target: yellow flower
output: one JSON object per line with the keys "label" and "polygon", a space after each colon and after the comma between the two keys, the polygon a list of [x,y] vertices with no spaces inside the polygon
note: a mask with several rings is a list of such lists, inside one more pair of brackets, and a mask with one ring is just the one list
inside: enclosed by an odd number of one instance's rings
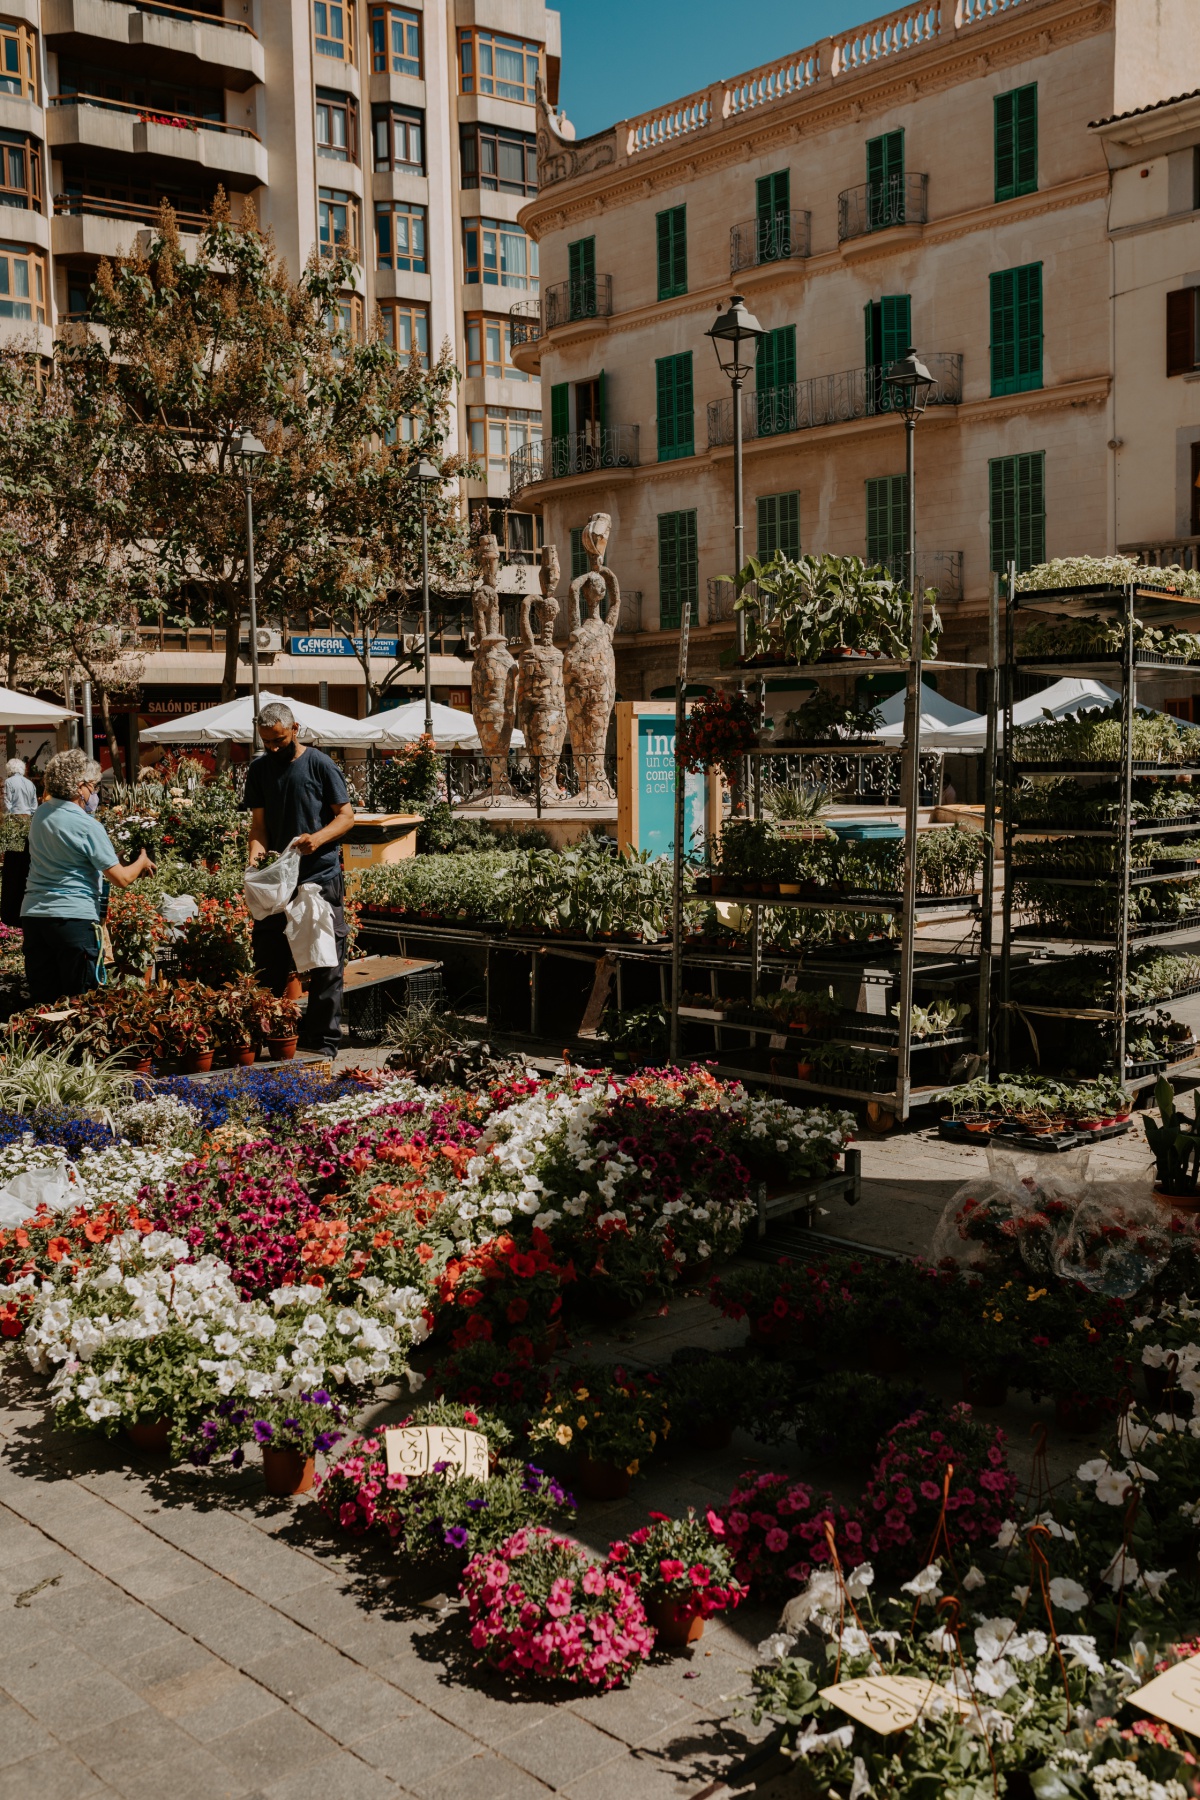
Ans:
{"label": "yellow flower", "polygon": [[554,1435],[557,1442],[564,1447],[570,1443],[573,1436],[572,1428],[564,1424],[559,1427]]}
{"label": "yellow flower", "polygon": [[638,1459],[634,1459],[626,1468],[626,1472],[631,1476],[637,1475],[639,1468],[639,1463]]}
{"label": "yellow flower", "polygon": [[576,1399],[581,1402],[589,1398],[589,1391],[583,1387],[575,1390]]}
{"label": "yellow flower", "polygon": [[651,1448],[655,1446],[657,1441],[657,1435],[655,1432],[651,1431],[649,1435]]}
{"label": "yellow flower", "polygon": [[1002,1322],[1004,1314],[997,1310],[992,1314],[994,1322]]}
{"label": "yellow flower", "polygon": [[587,1428],[588,1421],[586,1415],[580,1414],[578,1417],[577,1422],[578,1428],[582,1430]]}

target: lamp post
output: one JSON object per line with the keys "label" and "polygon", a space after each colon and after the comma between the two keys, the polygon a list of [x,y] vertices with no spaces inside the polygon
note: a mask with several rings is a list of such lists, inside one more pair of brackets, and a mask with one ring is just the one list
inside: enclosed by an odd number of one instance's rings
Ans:
{"label": "lamp post", "polygon": [[919,826],[919,759],[923,669],[924,598],[918,587],[915,530],[915,427],[928,402],[934,380],[911,346],[902,358],[885,372],[885,381],[895,391],[906,428],[906,484],[907,570],[911,609],[911,642],[906,702],[906,745],[908,753],[904,879],[904,940],[900,976],[897,1088],[902,1117],[907,1116],[911,1074],[910,1032],[915,962],[914,943],[917,870],[916,844]]}
{"label": "lamp post", "polygon": [[250,429],[243,429],[234,449],[241,465],[245,493],[250,657],[252,680],[253,710],[253,743],[256,750],[261,748],[258,725],[258,715],[260,708],[260,686],[257,635],[256,581],[252,489],[252,473],[255,463],[267,454],[265,446]]}
{"label": "lamp post", "polygon": [[433,731],[431,704],[431,636],[429,574],[428,527],[429,502],[432,489],[440,484],[442,478],[439,470],[427,457],[421,456],[417,469],[417,477],[421,492],[421,521],[424,694],[424,729],[426,737],[432,737]]}
{"label": "lamp post", "polygon": [[[730,379],[732,392],[734,469],[734,546],[735,588],[744,564],[743,484],[743,440],[740,395],[742,387],[754,370],[757,346],[766,333],[755,317],[747,310],[741,295],[733,295],[726,311],[720,312],[706,334],[713,343],[720,369]],[[739,660],[743,655],[745,644],[744,617],[740,611],[736,613],[736,635]]]}

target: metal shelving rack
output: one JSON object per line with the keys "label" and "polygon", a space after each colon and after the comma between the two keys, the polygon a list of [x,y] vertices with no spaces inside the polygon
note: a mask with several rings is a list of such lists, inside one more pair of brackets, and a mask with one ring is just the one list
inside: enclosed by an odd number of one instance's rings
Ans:
{"label": "metal shelving rack", "polygon": [[[860,658],[772,667],[739,667],[706,679],[757,691],[759,719],[764,716],[766,683],[774,678],[843,679],[860,674],[904,674],[907,691],[903,738],[898,746],[827,743],[805,747],[764,744],[750,752],[754,778],[748,783],[750,816],[761,818],[761,759],[782,754],[898,756],[901,762],[900,793],[906,816],[902,889],[898,895],[831,895],[827,898],[761,897],[722,891],[720,898],[752,909],[749,960],[752,1004],[756,999],[763,963],[761,911],[764,906],[813,911],[895,915],[898,929],[886,952],[898,955],[898,1016],[896,1032],[890,1043],[849,1037],[843,1029],[823,1041],[854,1043],[896,1057],[895,1086],[877,1091],[846,1088],[774,1074],[772,1084],[813,1094],[875,1104],[903,1123],[915,1105],[934,1101],[950,1090],[943,1084],[914,1087],[911,1074],[913,1050],[958,1048],[974,1042],[986,1068],[989,1056],[994,858],[986,858],[981,894],[954,898],[918,896],[915,843],[919,805],[920,726],[923,665],[919,634],[915,634],[913,657],[903,660]],[[918,961],[917,920],[966,910],[978,913],[980,954],[963,960],[977,967],[976,1031],[926,1040],[912,1039],[911,1018],[915,983],[926,980]],[[984,671],[988,677],[988,738],[985,759],[984,838],[994,842],[998,651],[998,611],[993,595],[987,665],[937,659],[936,671]],[[685,850],[677,829],[675,942],[682,946],[682,911],[689,904],[710,903],[709,895],[684,895],[680,876]],[[837,958],[838,970],[878,964],[882,946],[864,942],[861,956]],[[679,1021],[704,1009],[681,1008],[678,972],[672,993],[672,1042],[678,1042]],[[820,950],[782,955],[788,967],[812,966],[820,960]],[[745,1077],[747,1070],[721,1063],[720,1073]],[[686,679],[686,649],[681,645],[680,692]],[[747,1027],[753,1044],[760,1027]],[[697,960],[684,951],[679,962]],[[721,1029],[740,1029],[732,1022]]]}
{"label": "metal shelving rack", "polygon": [[[1000,965],[1000,1059],[1005,1069],[1012,1068],[1012,1020],[1018,1015],[1111,1024],[1113,1035],[1113,1071],[1134,1091],[1153,1085],[1161,1071],[1125,1079],[1128,1021],[1197,990],[1190,988],[1159,1001],[1129,1005],[1126,989],[1130,954],[1144,947],[1168,948],[1200,937],[1200,914],[1141,927],[1129,923],[1129,893],[1136,886],[1198,879],[1198,868],[1158,875],[1135,873],[1130,860],[1134,840],[1168,838],[1182,832],[1200,835],[1200,803],[1194,822],[1134,822],[1133,783],[1139,779],[1169,779],[1181,772],[1174,766],[1134,762],[1132,728],[1139,679],[1176,671],[1195,682],[1200,681],[1200,664],[1136,650],[1134,623],[1200,632],[1200,601],[1136,583],[1018,592],[1010,571],[1005,626],[1004,740],[1001,781],[1004,879]],[[1019,762],[1013,752],[1013,677],[1020,673],[1058,678],[1070,676],[1100,680],[1119,689],[1122,704],[1119,764],[1043,764]],[[1118,860],[1110,879],[1120,899],[1116,930],[1110,937],[1086,937],[1014,925],[1013,885],[1019,874],[1065,887],[1096,887],[1100,878],[1059,877],[1051,867],[1013,868],[1013,846],[1018,839],[1090,839],[1115,843]],[[1112,1007],[1055,1006],[1012,996],[1013,949],[1025,947],[1070,950],[1077,953],[1108,951],[1113,955]],[[1075,827],[1019,818],[1019,782],[1039,775],[1049,778],[1102,777],[1119,783],[1119,817],[1111,827]],[[1020,612],[1124,622],[1124,647],[1112,653],[1020,657],[1015,652],[1016,615]],[[1165,1066],[1168,1075],[1200,1069],[1200,1050]]]}

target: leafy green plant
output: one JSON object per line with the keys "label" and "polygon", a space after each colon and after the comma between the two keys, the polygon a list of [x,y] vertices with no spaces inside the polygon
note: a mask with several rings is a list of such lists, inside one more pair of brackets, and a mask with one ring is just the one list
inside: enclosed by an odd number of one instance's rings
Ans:
{"label": "leafy green plant", "polygon": [[[885,568],[852,556],[803,556],[793,560],[781,552],[767,562],[751,558],[737,579],[739,596],[734,606],[745,616],[747,658],[782,663],[806,663],[854,651],[873,656],[908,658],[911,635],[910,597]],[[929,613],[924,635],[924,656],[933,659],[942,626],[933,589],[924,598]]]}
{"label": "leafy green plant", "polygon": [[1016,586],[1018,592],[1034,592],[1038,590],[1085,586],[1123,586],[1135,581],[1139,586],[1166,588],[1184,595],[1200,595],[1200,575],[1179,565],[1161,566],[1144,565],[1130,558],[1117,556],[1103,558],[1077,556],[1055,559],[1035,566],[1017,575]]}
{"label": "leafy green plant", "polygon": [[106,1115],[131,1097],[135,1080],[109,1057],[98,1059],[86,1052],[76,1061],[68,1050],[43,1047],[11,1029],[0,1038],[0,1111],[21,1115],[45,1109],[58,1109]]}
{"label": "leafy green plant", "polygon": [[636,1053],[652,1060],[665,1060],[668,1054],[670,1029],[667,1014],[660,1005],[631,1011],[622,1012],[613,1007],[608,1008],[603,1015],[603,1033],[606,1040],[617,1050]]}
{"label": "leafy green plant", "polygon": [[[1013,733],[1013,755],[1019,763],[1119,764],[1121,756],[1122,722],[1120,701],[1110,706],[1082,709],[1070,718],[1048,718],[1031,725],[1016,728]],[[1137,711],[1131,724],[1133,761],[1184,767],[1200,759],[1200,734],[1169,715]]]}
{"label": "leafy green plant", "polygon": [[888,1060],[852,1045],[830,1043],[819,1046],[812,1054],[812,1080],[826,1085],[858,1091],[876,1092],[891,1088],[892,1083],[888,1070]]}
{"label": "leafy green plant", "polygon": [[781,784],[765,787],[764,803],[772,817],[783,825],[818,824],[827,812],[832,800],[831,790],[826,786],[815,784]]}
{"label": "leafy green plant", "polygon": [[[915,1004],[911,1010],[910,1032],[912,1037],[918,1040],[947,1034],[956,1030],[970,1015],[972,1009],[969,1004],[942,999],[932,1001],[926,1008]],[[893,1016],[899,1017],[899,1005],[892,1008]]]}
{"label": "leafy green plant", "polygon": [[811,695],[800,708],[787,712],[783,721],[785,734],[804,742],[847,742],[870,737],[882,722],[878,707],[856,701],[847,702],[823,687]]}

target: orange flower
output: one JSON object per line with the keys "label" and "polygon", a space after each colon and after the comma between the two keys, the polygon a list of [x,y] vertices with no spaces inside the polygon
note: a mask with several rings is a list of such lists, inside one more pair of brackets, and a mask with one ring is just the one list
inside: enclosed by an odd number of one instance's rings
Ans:
{"label": "orange flower", "polygon": [[421,1243],[416,1246],[416,1252],[418,1259],[424,1262],[428,1262],[432,1260],[434,1253],[432,1247],[425,1243]]}
{"label": "orange flower", "polygon": [[84,1236],[90,1243],[97,1244],[104,1242],[108,1236],[108,1230],[105,1220],[94,1218],[88,1221],[84,1228]]}
{"label": "orange flower", "polygon": [[70,1249],[70,1240],[63,1236],[57,1236],[49,1240],[47,1247],[47,1254],[50,1260],[55,1263],[60,1262]]}

